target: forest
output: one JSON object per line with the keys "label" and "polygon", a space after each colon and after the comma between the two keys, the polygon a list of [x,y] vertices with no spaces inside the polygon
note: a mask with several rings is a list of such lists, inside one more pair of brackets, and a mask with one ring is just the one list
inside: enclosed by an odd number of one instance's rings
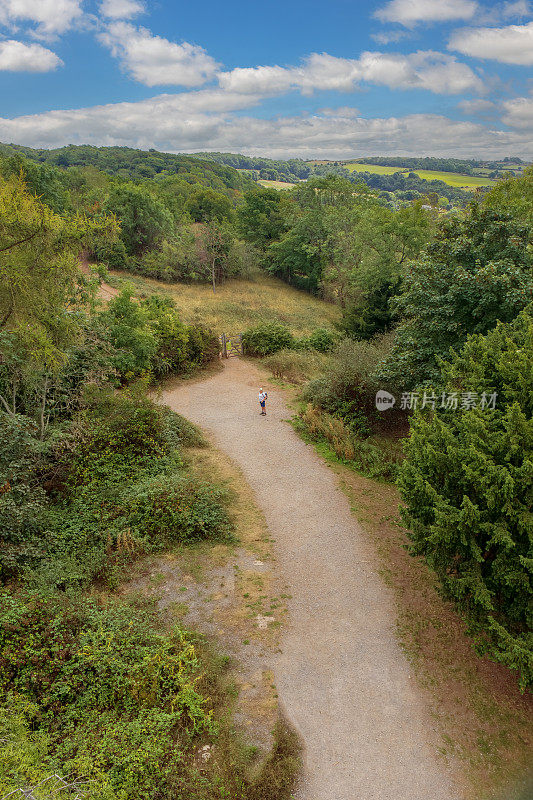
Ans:
{"label": "forest", "polygon": [[[500,181],[477,202],[466,193],[410,177],[349,175],[342,167],[309,167],[298,160],[283,162],[213,153],[185,156],[115,147],[71,146],[51,151],[4,145],[0,154],[0,738],[10,743],[0,754],[0,795],[59,773],[73,782],[90,776],[84,796],[96,800],[178,799],[289,800],[297,767],[297,748],[287,732],[278,732],[274,753],[259,772],[249,769],[252,758],[223,711],[231,701],[220,677],[224,663],[195,632],[180,626],[167,632],[151,605],[114,594],[134,560],[179,544],[235,541],[228,494],[215,482],[197,478],[187,453],[206,444],[193,424],[153,400],[153,389],[169,376],[190,377],[217,366],[221,330],[209,328],[197,315],[186,319],[171,296],[146,286],[207,286],[214,297],[223,287],[267,276],[335,308],[337,321],[297,333],[291,322],[264,318],[242,330],[246,358],[256,359],[278,379],[298,388],[298,412],[292,424],[306,440],[325,444],[340,463],[399,488],[409,553],[431,566],[443,594],[465,621],[473,648],[509,670],[523,692],[533,683],[532,594],[533,458],[533,167]],[[301,179],[291,190],[264,189],[242,171],[269,171]],[[217,740],[223,756],[201,770],[194,755],[200,745]],[[396,397],[395,409],[380,414],[374,400],[380,390]],[[103,303],[97,292],[102,281],[116,281],[117,295]],[[110,599],[100,604],[95,593],[104,586]],[[138,293],[135,280],[149,280]]]}

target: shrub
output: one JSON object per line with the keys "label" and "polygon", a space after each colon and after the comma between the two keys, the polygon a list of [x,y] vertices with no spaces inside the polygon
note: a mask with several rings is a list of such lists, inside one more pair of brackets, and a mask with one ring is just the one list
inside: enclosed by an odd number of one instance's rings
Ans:
{"label": "shrub", "polygon": [[413,555],[423,555],[436,573],[447,596],[454,600],[466,617],[479,647],[496,660],[519,672],[522,687],[533,683],[533,637],[531,632],[533,591],[531,581],[533,513],[533,316],[524,310],[514,323],[502,324],[485,336],[470,337],[461,353],[442,365],[442,381],[446,391],[473,392],[479,399],[483,392],[497,392],[497,404],[494,410],[477,407],[454,412],[439,409],[418,411],[413,419],[412,432],[406,447],[407,457],[400,474],[400,487],[405,506],[402,514],[409,527]]}
{"label": "shrub", "polygon": [[19,415],[8,415],[0,410],[0,578],[4,580],[16,574],[19,570],[35,561],[42,552],[42,544],[39,540],[45,523],[46,496],[38,480],[38,471],[43,463],[43,445],[35,439],[35,429],[30,421]]}
{"label": "shrub", "polygon": [[339,344],[327,362],[325,371],[322,376],[310,382],[303,392],[303,398],[328,413],[340,416],[348,427],[362,434],[368,434],[373,425],[388,423],[393,419],[391,414],[385,419],[379,418],[375,409],[375,392],[380,387],[374,376],[375,369],[390,347],[389,337],[382,337],[371,342],[357,341],[346,339]]}
{"label": "shrub", "polygon": [[231,532],[231,526],[222,501],[224,497],[223,492],[210,485],[196,483],[187,476],[177,475],[160,475],[135,483],[122,497],[124,508],[123,524],[131,529],[135,537],[141,540],[147,538],[152,546],[158,549],[176,542],[187,542],[205,539],[228,539]]}
{"label": "shrub", "polygon": [[318,328],[313,331],[310,336],[299,339],[295,344],[296,349],[309,349],[324,353],[331,351],[335,345],[336,337],[331,331],[323,328]]}
{"label": "shrub", "polygon": [[212,331],[202,324],[196,323],[187,327],[188,336],[187,349],[187,356],[189,363],[193,366],[203,366],[219,357],[220,346],[218,336]]}
{"label": "shrub", "polygon": [[244,348],[246,354],[254,356],[266,356],[285,348],[292,348],[294,343],[294,337],[284,325],[274,322],[266,322],[250,328],[244,332],[242,338]]}
{"label": "shrub", "polygon": [[[26,591],[17,595],[3,594],[0,604],[0,689],[3,694],[14,686],[17,694],[14,706],[18,712],[19,740],[26,738],[39,747],[43,772],[60,763],[66,773],[77,775],[93,783],[90,797],[114,798],[158,796],[166,800],[184,795],[176,791],[185,768],[184,757],[193,737],[203,734],[208,736],[216,732],[211,709],[197,687],[202,672],[192,636],[179,628],[165,634],[156,632],[157,618],[150,611],[124,602],[108,601],[104,607],[92,600]],[[0,777],[0,784],[14,790],[26,779],[33,777],[26,760],[13,766],[9,775]],[[33,728],[31,739],[24,731],[25,724]]]}

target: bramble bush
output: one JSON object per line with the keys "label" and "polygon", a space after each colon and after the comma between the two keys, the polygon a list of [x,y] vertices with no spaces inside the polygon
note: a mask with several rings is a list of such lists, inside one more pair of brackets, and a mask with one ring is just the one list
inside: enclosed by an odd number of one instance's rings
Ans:
{"label": "bramble bush", "polygon": [[466,618],[478,648],[493,659],[517,671],[523,688],[533,683],[532,583],[533,479],[533,317],[530,309],[522,312],[513,323],[500,324],[488,334],[469,337],[462,351],[441,365],[442,389],[449,392],[498,393],[495,410],[477,407],[465,411],[421,410],[415,413],[399,483],[405,505],[403,516],[409,528],[412,554],[424,556],[439,578],[444,594],[455,602]]}

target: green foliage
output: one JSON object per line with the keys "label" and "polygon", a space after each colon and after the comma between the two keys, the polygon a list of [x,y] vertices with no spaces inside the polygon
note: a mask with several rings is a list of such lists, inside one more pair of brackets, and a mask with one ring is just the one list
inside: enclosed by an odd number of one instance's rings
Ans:
{"label": "green foliage", "polygon": [[369,435],[372,423],[379,419],[374,406],[376,390],[380,387],[372,375],[391,345],[386,337],[372,342],[344,340],[339,344],[326,364],[323,375],[310,382],[304,391],[303,398],[325,412],[341,418],[349,429],[361,435]]}
{"label": "green foliage", "polygon": [[190,542],[205,539],[228,539],[231,532],[231,526],[222,502],[224,495],[212,486],[199,484],[182,475],[160,475],[139,481],[123,494],[124,522],[132,533],[135,539],[141,541],[146,538],[155,549],[161,549],[177,542]]}
{"label": "green foliage", "polygon": [[[31,777],[37,756],[42,758],[41,769],[77,775],[95,784],[94,795],[120,799],[149,796],[156,786],[160,798],[185,797],[175,793],[183,773],[187,774],[183,756],[194,736],[216,734],[212,709],[197,687],[201,679],[200,664],[193,640],[186,632],[176,629],[167,634],[157,633],[154,616],[149,610],[118,602],[101,605],[93,600],[26,591],[15,595],[3,593],[0,616],[0,690],[14,690],[14,707],[18,713],[18,739],[27,738],[23,763],[12,765],[9,774],[0,778],[6,788],[15,788]],[[34,732],[30,734],[24,722],[29,722]]]}
{"label": "green foliage", "polygon": [[340,331],[354,339],[369,340],[376,335],[386,333],[392,328],[394,317],[390,306],[391,300],[400,290],[400,280],[386,280],[373,286],[357,303],[353,303],[343,310],[342,320],[337,324]]}
{"label": "green foliage", "polygon": [[502,214],[511,214],[516,221],[528,226],[531,234],[533,230],[533,165],[525,168],[522,175],[517,178],[511,175],[504,180],[499,180],[482,201],[484,205]]}
{"label": "green foliage", "polygon": [[473,206],[465,219],[451,218],[441,223],[435,242],[430,245],[425,256],[409,264],[404,274],[401,293],[396,304],[396,311],[405,318],[398,328],[394,346],[388,359],[380,370],[381,377],[402,389],[408,389],[425,382],[435,382],[439,378],[438,359],[447,355],[451,347],[460,348],[470,334],[485,333],[493,328],[497,321],[509,322],[530,302],[533,295],[532,256],[528,248],[529,231],[509,216]]}
{"label": "green foliage", "polygon": [[276,352],[285,348],[291,348],[294,343],[294,338],[288,329],[282,324],[274,322],[266,322],[250,328],[245,331],[242,336],[243,346],[246,354],[254,356],[265,356]]}
{"label": "green foliage", "polygon": [[308,379],[320,369],[323,359],[316,350],[308,350],[282,349],[264,358],[262,362],[272,373],[276,377],[296,384],[301,383]]}
{"label": "green foliage", "polygon": [[42,554],[41,533],[45,524],[44,515],[46,504],[45,494],[38,480],[38,471],[43,462],[43,448],[35,437],[35,428],[29,420],[19,415],[10,415],[0,411],[0,580],[9,579],[25,566],[34,562]]}
{"label": "green foliage", "polygon": [[284,199],[282,194],[274,189],[257,189],[245,195],[243,204],[239,207],[237,214],[238,228],[244,239],[263,249],[273,242],[277,240],[286,229],[286,224],[283,212]]}
{"label": "green foliage", "polygon": [[185,203],[185,209],[194,221],[204,223],[214,220],[221,222],[225,219],[229,220],[232,216],[232,206],[230,200],[224,195],[211,189],[206,189],[199,187],[190,194]]}
{"label": "green foliage", "polygon": [[337,340],[337,338],[334,333],[324,328],[316,328],[308,337],[304,337],[296,341],[294,346],[298,349],[306,349],[315,350],[322,353],[328,352],[332,350]]}
{"label": "green foliage", "polygon": [[159,244],[167,234],[171,232],[173,224],[172,216],[163,204],[144,188],[130,184],[124,184],[115,188],[110,194],[105,205],[105,211],[115,215],[120,222],[121,230],[120,236],[128,255],[137,256]]}
{"label": "green foliage", "polygon": [[533,677],[532,601],[533,593],[531,582],[533,514],[533,316],[525,310],[513,323],[499,325],[485,336],[478,335],[469,337],[462,351],[443,364],[441,381],[444,391],[473,391],[480,399],[483,392],[498,394],[495,410],[477,407],[464,411],[425,410],[415,414],[400,478],[400,489],[405,503],[404,518],[409,527],[413,553],[424,556],[436,572],[446,595],[454,600],[465,615],[480,647],[494,659],[519,672],[522,687],[531,684]]}
{"label": "green foliage", "polygon": [[27,191],[26,186],[21,178],[13,177],[6,181],[0,178],[0,329],[16,333],[26,345],[26,359],[55,368],[60,360],[60,349],[75,336],[77,331],[77,316],[69,312],[71,303],[88,299],[79,290],[88,286],[79,269],[79,254],[81,249],[88,244],[95,233],[113,238],[115,231],[115,224],[109,219],[92,221],[79,217],[61,217]]}

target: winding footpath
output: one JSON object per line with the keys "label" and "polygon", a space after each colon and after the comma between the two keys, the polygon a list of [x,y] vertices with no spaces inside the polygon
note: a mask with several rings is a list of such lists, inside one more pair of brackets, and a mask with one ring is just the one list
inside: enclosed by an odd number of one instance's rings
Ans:
{"label": "winding footpath", "polygon": [[300,440],[286,420],[292,415],[279,394],[269,393],[268,416],[260,417],[257,396],[262,376],[251,364],[237,359],[230,359],[221,372],[201,382],[184,383],[164,393],[160,400],[208,432],[216,445],[240,466],[267,521],[282,576],[290,588],[289,619],[282,634],[281,652],[273,666],[280,703],[287,717],[300,734],[304,745],[304,772],[297,796],[298,800],[459,800],[460,796],[442,762],[437,760],[434,736],[406,660],[394,636],[395,611],[391,594],[377,573],[376,560],[334,475],[310,447]]}

